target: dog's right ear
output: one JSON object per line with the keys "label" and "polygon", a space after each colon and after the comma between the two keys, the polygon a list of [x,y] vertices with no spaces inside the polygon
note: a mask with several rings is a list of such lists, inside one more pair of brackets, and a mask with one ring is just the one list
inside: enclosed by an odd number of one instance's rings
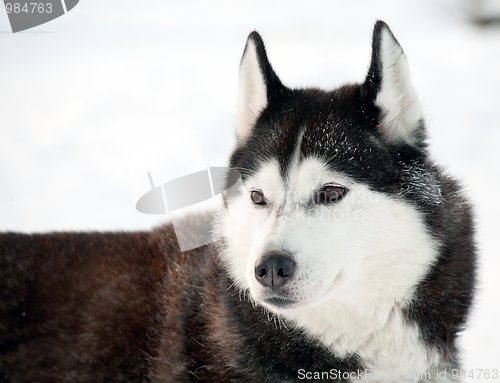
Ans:
{"label": "dog's right ear", "polygon": [[411,81],[407,59],[400,45],[387,25],[383,21],[378,21],[374,28],[372,48],[372,59],[368,75],[363,86],[364,91],[374,100],[375,105],[379,108],[381,113],[379,130],[388,142],[396,145],[405,143],[415,147],[425,148],[425,134],[422,109],[417,97]]}
{"label": "dog's right ear", "polygon": [[274,71],[268,59],[263,41],[258,33],[254,30],[248,37],[246,45],[241,62],[239,76],[239,99],[238,112],[236,124],[236,133],[238,144],[242,144],[248,139],[257,120],[262,112],[272,100],[274,95],[278,95],[283,86]]}

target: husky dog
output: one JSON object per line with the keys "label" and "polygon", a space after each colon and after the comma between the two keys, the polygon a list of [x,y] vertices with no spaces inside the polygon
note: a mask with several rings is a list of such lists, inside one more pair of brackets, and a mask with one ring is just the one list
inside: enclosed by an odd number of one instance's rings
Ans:
{"label": "husky dog", "polygon": [[[0,236],[0,382],[274,382],[321,381],[452,381],[451,370],[460,366],[455,342],[466,321],[474,292],[475,256],[471,208],[458,183],[433,164],[428,154],[423,113],[411,83],[406,56],[387,25],[379,20],[374,27],[371,63],[365,81],[329,91],[317,89],[291,89],[283,85],[269,63],[261,37],[255,32],[250,33],[240,66],[240,100],[236,128],[237,143],[229,165],[240,172],[243,186],[226,194],[229,210],[248,216],[244,224],[234,231],[227,214],[218,214],[214,231],[222,239],[214,244],[180,253],[172,226],[168,224],[149,232],[123,233],[59,233],[28,235],[7,233]],[[204,218],[195,216],[185,223],[195,235]]]}

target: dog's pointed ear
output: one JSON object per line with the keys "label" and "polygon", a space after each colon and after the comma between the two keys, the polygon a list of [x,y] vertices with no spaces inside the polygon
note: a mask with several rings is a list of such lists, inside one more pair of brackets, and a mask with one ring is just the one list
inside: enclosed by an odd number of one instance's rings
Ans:
{"label": "dog's pointed ear", "polygon": [[241,60],[239,76],[239,99],[238,112],[236,124],[236,133],[237,139],[240,144],[246,141],[250,134],[259,116],[272,100],[273,96],[283,87],[279,79],[275,73],[268,59],[263,41],[258,33],[254,30],[248,37],[245,49]]}
{"label": "dog's pointed ear", "polygon": [[379,126],[380,131],[391,144],[407,144],[421,148],[425,146],[425,134],[422,109],[411,82],[407,59],[400,45],[387,25],[381,21],[377,21],[374,28],[372,48],[372,56],[371,63],[367,77],[363,86],[366,93],[374,99],[375,104],[381,111]]}

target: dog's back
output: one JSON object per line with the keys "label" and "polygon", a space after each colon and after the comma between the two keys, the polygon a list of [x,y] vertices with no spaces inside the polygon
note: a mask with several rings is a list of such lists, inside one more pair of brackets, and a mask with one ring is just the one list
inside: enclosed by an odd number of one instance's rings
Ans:
{"label": "dog's back", "polygon": [[[167,225],[151,232],[95,233],[60,233],[28,235],[12,233],[0,234],[0,382],[7,381],[39,382],[142,381],[153,372],[159,342],[169,342],[168,355],[161,355],[163,373],[175,375],[175,369],[182,369],[182,357],[184,346],[182,320],[185,316],[183,298],[188,296],[189,282],[194,261],[193,252],[179,253],[172,227]],[[168,335],[169,339],[163,339],[161,334]]]}

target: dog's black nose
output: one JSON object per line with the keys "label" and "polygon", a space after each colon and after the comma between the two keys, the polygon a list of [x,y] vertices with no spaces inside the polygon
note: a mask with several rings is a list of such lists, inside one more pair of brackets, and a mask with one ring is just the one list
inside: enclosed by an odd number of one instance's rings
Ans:
{"label": "dog's black nose", "polygon": [[277,251],[267,253],[263,256],[259,264],[255,268],[255,278],[265,287],[273,289],[283,286],[286,282],[290,280],[293,274],[295,266],[295,262],[289,253]]}

